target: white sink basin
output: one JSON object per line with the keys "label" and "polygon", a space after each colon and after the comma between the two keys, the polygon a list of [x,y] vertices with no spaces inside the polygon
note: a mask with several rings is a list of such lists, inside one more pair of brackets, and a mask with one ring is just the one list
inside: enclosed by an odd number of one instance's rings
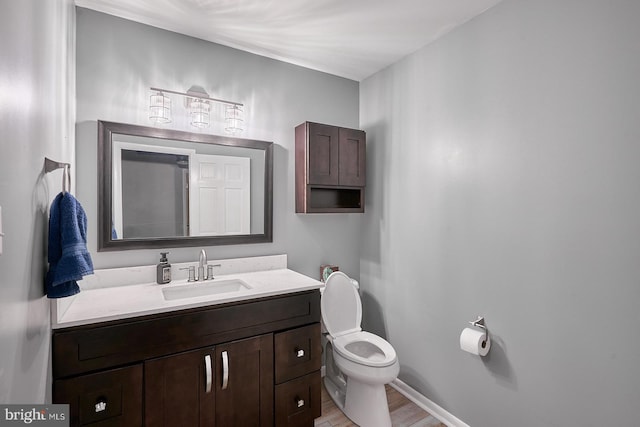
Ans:
{"label": "white sink basin", "polygon": [[238,292],[250,289],[251,287],[243,281],[238,279],[232,279],[228,280],[215,280],[207,282],[199,282],[168,288],[164,288],[162,291],[165,300],[173,300],[198,297],[204,296]]}

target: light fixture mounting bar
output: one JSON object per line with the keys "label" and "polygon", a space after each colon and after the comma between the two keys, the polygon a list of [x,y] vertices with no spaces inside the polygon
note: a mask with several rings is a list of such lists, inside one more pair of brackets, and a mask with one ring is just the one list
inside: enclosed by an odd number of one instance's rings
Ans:
{"label": "light fixture mounting bar", "polygon": [[184,96],[186,97],[199,98],[220,103],[237,106],[243,106],[243,104],[241,103],[225,100],[210,97],[204,94],[198,94],[193,92],[189,93],[178,92],[176,91],[158,88],[152,87],[151,86],[150,90],[165,93],[169,93]]}

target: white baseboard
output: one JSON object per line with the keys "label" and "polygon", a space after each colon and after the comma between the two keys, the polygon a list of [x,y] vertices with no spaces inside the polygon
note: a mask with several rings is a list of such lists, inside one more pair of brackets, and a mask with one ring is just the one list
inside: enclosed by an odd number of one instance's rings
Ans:
{"label": "white baseboard", "polygon": [[471,427],[429,399],[422,395],[414,389],[399,379],[395,379],[392,383],[388,384],[391,386],[418,406],[426,411],[441,422],[450,427]]}

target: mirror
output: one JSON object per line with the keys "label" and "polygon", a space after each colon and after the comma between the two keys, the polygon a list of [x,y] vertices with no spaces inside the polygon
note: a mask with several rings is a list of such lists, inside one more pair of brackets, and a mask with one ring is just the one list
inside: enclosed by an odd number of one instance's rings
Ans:
{"label": "mirror", "polygon": [[98,251],[189,246],[204,246],[272,242],[272,220],[273,146],[271,142],[202,134],[111,122],[98,121],[98,179],[99,183],[98,206],[99,215]]}

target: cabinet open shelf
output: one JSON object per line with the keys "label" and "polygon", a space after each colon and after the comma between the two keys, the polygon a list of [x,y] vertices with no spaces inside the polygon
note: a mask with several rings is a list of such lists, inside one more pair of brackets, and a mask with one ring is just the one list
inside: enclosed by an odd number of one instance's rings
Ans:
{"label": "cabinet open shelf", "polygon": [[308,200],[307,213],[336,212],[363,212],[364,204],[364,188],[332,188],[310,187]]}

